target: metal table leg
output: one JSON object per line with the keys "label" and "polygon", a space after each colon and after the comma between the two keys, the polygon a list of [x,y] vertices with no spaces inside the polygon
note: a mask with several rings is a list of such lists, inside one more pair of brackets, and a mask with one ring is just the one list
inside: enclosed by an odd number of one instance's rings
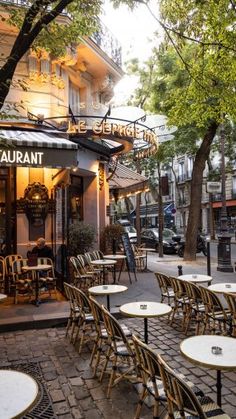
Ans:
{"label": "metal table leg", "polygon": [[148,318],[146,317],[144,317],[144,340],[147,345],[148,343]]}
{"label": "metal table leg", "polygon": [[221,406],[221,391],[222,387],[221,378],[221,370],[217,370],[217,382],[216,386],[217,390],[217,404],[218,404],[220,408]]}

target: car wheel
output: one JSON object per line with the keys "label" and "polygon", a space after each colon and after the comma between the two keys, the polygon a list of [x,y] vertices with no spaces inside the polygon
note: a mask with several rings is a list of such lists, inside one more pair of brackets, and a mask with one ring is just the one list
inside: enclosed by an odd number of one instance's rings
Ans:
{"label": "car wheel", "polygon": [[178,252],[178,256],[180,257],[183,257],[184,255],[184,248],[182,247],[183,248],[179,248],[177,254]]}

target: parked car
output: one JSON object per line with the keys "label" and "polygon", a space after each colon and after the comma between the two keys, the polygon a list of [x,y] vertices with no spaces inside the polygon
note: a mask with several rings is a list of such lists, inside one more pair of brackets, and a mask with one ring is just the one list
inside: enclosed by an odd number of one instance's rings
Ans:
{"label": "parked car", "polygon": [[[163,252],[166,253],[171,254],[175,254],[177,251],[177,246],[181,239],[181,237],[176,235],[172,230],[165,228],[163,230]],[[146,245],[146,247],[154,248],[157,252],[158,251],[159,241],[159,235],[158,228],[151,228],[147,229],[144,229],[141,233],[141,243]]]}
{"label": "parked car", "polygon": [[125,231],[126,232],[127,232],[131,243],[137,243],[137,232],[135,228],[131,224],[129,221],[130,220],[123,219],[121,219],[116,222],[121,225],[122,225]]}

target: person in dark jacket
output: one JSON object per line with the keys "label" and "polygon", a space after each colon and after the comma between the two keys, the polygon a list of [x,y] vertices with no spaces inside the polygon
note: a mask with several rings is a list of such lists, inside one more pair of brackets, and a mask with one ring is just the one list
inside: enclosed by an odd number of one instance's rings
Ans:
{"label": "person in dark jacket", "polygon": [[34,254],[38,256],[36,257],[49,258],[53,260],[54,260],[54,256],[52,250],[49,246],[46,245],[46,242],[44,238],[38,238],[36,243],[37,245],[32,249],[31,254]]}

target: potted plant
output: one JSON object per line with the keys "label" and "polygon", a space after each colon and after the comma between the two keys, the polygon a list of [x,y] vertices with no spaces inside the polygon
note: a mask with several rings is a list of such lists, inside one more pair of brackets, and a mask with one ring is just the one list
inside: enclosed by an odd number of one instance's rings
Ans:
{"label": "potted plant", "polygon": [[125,232],[123,227],[119,224],[110,224],[112,225],[108,225],[102,230],[101,237],[101,246],[102,250],[106,253],[110,251],[115,255],[119,244],[121,241],[121,237],[124,232]]}
{"label": "potted plant", "polygon": [[90,250],[90,249],[93,245],[95,241],[96,236],[96,232],[94,226],[85,223],[81,221],[77,221],[75,222],[69,226],[68,237],[68,254],[71,256],[76,256],[79,254],[83,254],[88,251]]}

